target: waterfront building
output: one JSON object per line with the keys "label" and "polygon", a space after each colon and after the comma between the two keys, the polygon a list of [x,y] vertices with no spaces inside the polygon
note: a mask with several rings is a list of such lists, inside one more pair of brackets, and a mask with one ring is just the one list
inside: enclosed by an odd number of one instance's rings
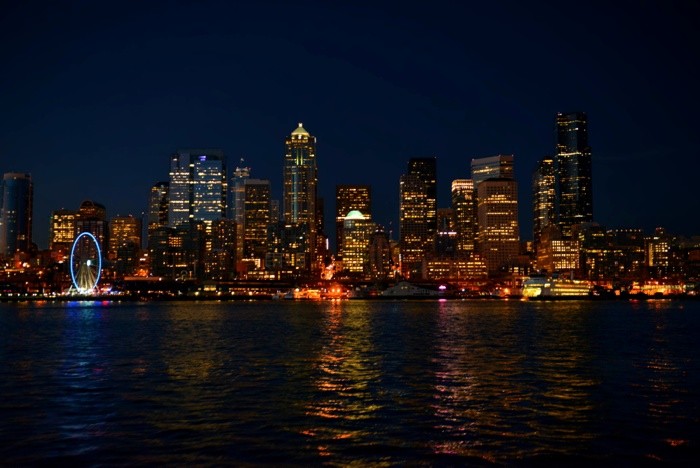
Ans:
{"label": "waterfront building", "polygon": [[514,179],[514,155],[497,155],[495,156],[472,159],[471,164],[472,179],[475,192],[478,188],[478,184],[488,179],[498,178],[503,179]]}
{"label": "waterfront building", "polygon": [[60,262],[64,261],[70,253],[73,242],[76,236],[78,211],[62,209],[52,212],[50,219],[49,236],[49,250],[54,261]]}
{"label": "waterfront building", "polygon": [[343,184],[341,185],[336,185],[336,208],[335,212],[336,230],[336,251],[342,258],[343,252],[343,247],[342,243],[343,237],[343,228],[345,219],[350,212],[355,210],[361,212],[365,218],[372,219],[371,200],[371,187],[368,185],[355,185]]}
{"label": "waterfront building", "polygon": [[532,179],[533,215],[533,241],[537,250],[543,230],[556,222],[556,193],[555,174],[554,157],[546,156],[540,160],[536,169],[533,174]]}
{"label": "waterfront building", "polygon": [[109,224],[110,232],[110,248],[114,250],[116,248],[130,243],[138,247],[141,245],[141,220],[131,215],[126,216],[117,216],[112,218]]}
{"label": "waterfront building", "polygon": [[242,259],[246,261],[253,261],[258,269],[262,269],[264,265],[268,239],[267,236],[268,225],[270,224],[270,201],[271,189],[269,180],[257,179],[248,179],[244,179],[243,188],[244,201],[243,212],[243,255]]}
{"label": "waterfront building", "polygon": [[317,185],[318,181],[316,153],[316,139],[306,131],[300,122],[298,126],[285,140],[285,153],[283,169],[283,209],[285,225],[298,226],[305,232],[304,236],[306,247],[304,254],[307,258],[302,262],[295,262],[299,265],[304,264],[306,269],[305,273],[309,275],[316,262],[317,214]]}
{"label": "waterfront building", "polygon": [[369,274],[371,279],[376,280],[382,280],[388,278],[391,273],[391,269],[393,264],[391,253],[391,247],[389,238],[383,227],[377,225],[369,240]]}
{"label": "waterfront building", "polygon": [[0,257],[11,258],[18,252],[24,253],[29,252],[32,242],[33,200],[33,182],[30,174],[10,172],[4,174],[0,194]]}
{"label": "waterfront building", "polygon": [[310,269],[309,260],[309,247],[308,230],[305,224],[287,224],[281,222],[268,225],[268,246],[266,254],[265,269],[272,271],[277,279],[295,279],[303,276],[307,276]]}
{"label": "waterfront building", "polygon": [[155,229],[169,225],[168,224],[169,196],[169,182],[165,181],[155,183],[151,188],[149,195],[147,228],[149,236]]}
{"label": "waterfront building", "polygon": [[213,222],[209,236],[211,247],[205,253],[204,269],[205,271],[205,278],[211,280],[232,280],[236,272],[236,260],[237,224],[234,220],[228,219],[221,219]]}
{"label": "waterfront building", "polygon": [[591,152],[588,142],[588,131],[587,116],[583,111],[573,113],[558,113],[556,117],[556,154],[555,159],[556,193],[558,220],[561,231],[565,238],[571,236],[574,225],[593,221],[592,173]]}
{"label": "waterfront building", "polygon": [[359,211],[353,210],[348,213],[344,220],[343,233],[343,266],[344,270],[352,274],[363,275],[369,266],[369,245],[371,235],[375,227],[371,220],[366,217]]}
{"label": "waterfront building", "polygon": [[542,230],[539,245],[537,252],[537,265],[539,269],[549,273],[558,272],[571,272],[578,273],[580,266],[580,245],[578,240],[574,239],[563,239],[558,226],[551,224]]}
{"label": "waterfront building", "polygon": [[663,278],[669,275],[671,268],[671,254],[672,238],[663,227],[657,227],[653,235],[647,237],[645,244],[646,256],[645,261],[649,274],[653,278]]}
{"label": "waterfront building", "polygon": [[409,173],[401,176],[400,181],[400,230],[399,234],[400,240],[400,264],[401,272],[404,277],[421,277],[422,267],[422,261],[430,247],[427,217],[428,206],[427,193],[424,182],[418,175]]}
{"label": "waterfront building", "polygon": [[170,159],[169,203],[168,222],[170,227],[176,227],[184,225],[191,221],[204,221],[208,227],[214,221],[226,216],[227,180],[224,152],[217,149],[186,149],[177,151]]}
{"label": "waterfront building", "polygon": [[508,267],[510,263],[518,257],[519,251],[518,207],[517,184],[515,180],[509,179],[497,178],[484,180],[478,184],[477,192],[478,208],[478,243],[480,251],[486,262],[489,274],[494,274]]}
{"label": "waterfront building", "polygon": [[476,214],[476,208],[474,188],[474,184],[472,179],[457,179],[452,182],[451,190],[452,208],[454,212],[455,222],[455,230],[457,235],[456,244],[457,255],[468,255],[474,252],[475,247],[477,227]]}

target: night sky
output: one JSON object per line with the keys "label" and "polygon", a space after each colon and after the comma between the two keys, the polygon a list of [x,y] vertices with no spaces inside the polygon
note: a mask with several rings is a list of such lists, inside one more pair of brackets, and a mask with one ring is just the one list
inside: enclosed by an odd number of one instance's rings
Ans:
{"label": "night sky", "polygon": [[532,238],[530,181],[537,159],[554,152],[554,120],[556,112],[587,111],[590,140],[593,157],[594,218],[606,227],[666,227],[670,232],[683,235],[700,234],[700,196],[697,189],[700,164],[700,93],[698,11],[692,3],[618,2],[617,7],[595,2],[559,2],[532,6],[524,2],[356,2],[343,6],[322,2],[45,2],[3,2],[0,24],[0,172],[30,172],[34,180],[34,239],[40,248],[47,248],[49,212],[62,208],[76,209],[84,198],[105,204],[109,216],[143,213],[151,184],[168,178],[169,155],[181,147],[219,147],[225,151],[231,169],[242,156],[256,178],[270,178],[275,198],[280,198],[284,139],[301,122],[318,140],[319,189],[326,202],[326,231],[333,238],[334,191],[337,183],[372,184],[375,221],[394,224],[394,238],[398,233],[398,182],[410,157],[437,156],[439,207],[449,206],[450,180],[469,177],[471,158],[514,153],[519,190],[522,239]]}

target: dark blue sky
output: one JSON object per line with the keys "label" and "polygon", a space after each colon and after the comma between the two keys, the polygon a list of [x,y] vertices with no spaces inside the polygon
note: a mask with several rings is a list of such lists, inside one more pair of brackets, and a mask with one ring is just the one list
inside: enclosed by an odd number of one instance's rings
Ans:
{"label": "dark blue sky", "polygon": [[530,176],[539,158],[554,151],[554,113],[582,110],[588,113],[594,177],[594,213],[597,221],[609,227],[665,227],[676,234],[700,234],[700,197],[696,188],[700,166],[700,136],[697,7],[689,3],[616,2],[616,7],[596,2],[553,2],[534,6],[521,2],[492,2],[488,5],[468,2],[354,2],[345,6],[322,2],[38,2],[4,2],[0,24],[0,171],[31,172],[35,183],[34,240],[43,248],[47,246],[49,212],[61,208],[77,208],[84,198],[106,204],[109,216],[143,212],[151,184],[167,178],[169,154],[181,147],[221,147],[233,166],[243,156],[254,177],[271,179],[275,196],[280,196],[284,137],[300,122],[318,139],[319,186],[326,201],[327,230],[331,236],[335,183],[370,183],[373,187],[375,219],[383,224],[398,218],[398,181],[410,157],[436,156],[438,161],[439,206],[449,206],[449,185],[453,178],[469,178],[470,159],[502,153],[514,153],[519,188],[522,238],[531,238]]}

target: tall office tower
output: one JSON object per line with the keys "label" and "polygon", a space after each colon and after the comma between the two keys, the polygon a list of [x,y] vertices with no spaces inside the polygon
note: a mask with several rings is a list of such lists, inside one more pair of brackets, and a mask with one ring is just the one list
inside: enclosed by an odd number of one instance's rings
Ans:
{"label": "tall office tower", "polygon": [[283,172],[283,200],[284,222],[288,225],[299,225],[307,232],[307,274],[316,264],[317,212],[316,205],[318,176],[317,171],[316,148],[316,138],[310,135],[303,127],[301,122],[298,126],[285,140],[285,154]]}
{"label": "tall office tower", "polygon": [[556,186],[558,221],[562,234],[566,237],[570,237],[572,233],[571,227],[576,224],[591,222],[593,218],[591,149],[588,145],[587,115],[581,112],[567,114],[558,113],[556,117],[556,132],[557,140],[555,162]]}
{"label": "tall office tower", "polygon": [[400,179],[400,225],[401,273],[407,277],[420,277],[422,273],[422,261],[429,249],[431,239],[428,235],[428,223],[427,218],[428,206],[427,191],[423,181],[417,174],[403,174]]}
{"label": "tall office tower", "polygon": [[149,236],[155,229],[169,225],[168,224],[169,194],[169,182],[161,181],[152,186],[149,194],[148,215],[148,232]]}
{"label": "tall office tower", "polygon": [[110,230],[110,247],[113,251],[119,247],[130,243],[138,247],[141,245],[141,219],[136,218],[132,215],[126,216],[117,216],[112,218],[109,226]]}
{"label": "tall office tower", "polygon": [[264,262],[267,249],[267,232],[270,221],[270,201],[271,189],[269,180],[255,179],[246,179],[244,182],[244,217],[243,221],[244,233],[243,239],[244,243],[243,254],[243,259],[254,259],[256,262],[256,267],[261,270],[264,266]]}
{"label": "tall office tower", "polygon": [[371,219],[371,187],[368,185],[351,185],[343,184],[341,185],[336,185],[336,248],[337,253],[342,256],[343,252],[342,245],[344,220],[350,211],[360,211],[366,218]]}
{"label": "tall office tower", "polygon": [[270,199],[270,224],[276,224],[281,221],[280,206],[280,200],[276,199]]}
{"label": "tall office tower", "polygon": [[142,224],[141,219],[130,215],[128,216],[119,216],[112,218],[109,225],[110,233],[110,247],[109,258],[113,262],[115,271],[118,276],[131,275],[136,271],[140,256]]}
{"label": "tall office tower", "polygon": [[389,238],[387,234],[381,226],[377,226],[374,232],[370,237],[369,244],[369,273],[371,279],[386,279],[389,275],[391,271],[392,262]]}
{"label": "tall office tower", "polygon": [[424,184],[426,193],[426,199],[425,214],[427,234],[430,243],[435,236],[437,229],[437,191],[436,168],[436,157],[427,157],[425,158],[411,158],[408,163],[408,174],[413,174],[419,177]]}
{"label": "tall office tower", "polygon": [[435,255],[439,257],[455,257],[457,252],[457,237],[455,217],[455,211],[451,208],[441,208],[437,210],[437,232],[435,238],[435,248],[434,246]]}
{"label": "tall office tower", "polygon": [[374,226],[371,220],[366,217],[359,211],[353,210],[347,214],[344,220],[343,235],[343,243],[344,247],[343,264],[344,269],[349,272],[360,275],[364,273],[369,263],[369,248],[370,236],[374,230]]}
{"label": "tall office tower", "polygon": [[206,251],[204,264],[205,272],[205,278],[216,280],[229,280],[233,279],[236,269],[236,241],[237,235],[236,228],[237,224],[234,220],[228,219],[221,219],[213,222],[211,233],[211,249]]}
{"label": "tall office tower", "polygon": [[168,219],[169,227],[175,227],[185,224],[191,220],[202,221],[209,227],[213,221],[226,217],[227,179],[224,153],[220,150],[214,149],[187,149],[180,150],[170,158],[169,208]]}
{"label": "tall office tower", "polygon": [[52,212],[50,219],[49,240],[49,249],[54,260],[59,262],[64,260],[70,253],[71,248],[76,235],[78,212],[73,210],[67,210],[63,209]]}
{"label": "tall office tower", "polygon": [[474,191],[478,190],[478,185],[483,181],[492,178],[514,179],[514,155],[498,155],[490,157],[472,159],[471,164],[472,178],[474,186]]}
{"label": "tall office tower", "polygon": [[[250,168],[248,167],[236,167],[232,180],[231,193],[231,202],[229,218],[236,222],[237,237],[236,241],[237,255],[238,260],[242,259],[244,255],[244,237],[245,205],[246,195],[245,182],[250,176]],[[241,158],[241,166],[243,161]]]}
{"label": "tall office tower", "polygon": [[556,221],[556,200],[554,158],[547,156],[540,161],[532,176],[533,206],[533,238],[536,250],[540,241],[543,230]]}
{"label": "tall office tower", "polygon": [[455,224],[455,230],[457,234],[457,255],[470,255],[475,249],[476,235],[477,229],[475,196],[473,179],[457,179],[452,182],[451,190],[452,208],[454,210]]}
{"label": "tall office tower", "polygon": [[17,252],[27,252],[32,244],[33,189],[33,185],[31,175],[27,173],[5,173],[3,177],[2,186],[0,193],[0,257],[11,258]]}
{"label": "tall office tower", "polygon": [[90,200],[86,200],[81,203],[78,211],[78,215],[76,223],[76,235],[85,232],[89,232],[95,236],[99,242],[103,255],[109,249],[109,239],[108,224],[106,218],[106,209],[103,205]]}
{"label": "tall office tower", "polygon": [[503,267],[507,267],[511,261],[519,255],[519,240],[517,196],[517,183],[514,179],[495,178],[485,180],[478,184],[477,194],[478,206],[478,242],[481,253],[485,260],[489,274],[497,273]]}

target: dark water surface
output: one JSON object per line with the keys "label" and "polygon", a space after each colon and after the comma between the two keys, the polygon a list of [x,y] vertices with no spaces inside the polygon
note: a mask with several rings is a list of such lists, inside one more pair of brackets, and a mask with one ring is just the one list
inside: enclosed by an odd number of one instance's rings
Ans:
{"label": "dark water surface", "polygon": [[75,464],[289,464],[479,465],[578,462],[589,464],[635,464],[655,461],[688,463],[700,457],[700,302],[507,302],[503,301],[385,302],[346,301],[341,303],[254,302],[250,303],[0,304],[0,464],[70,463]]}

